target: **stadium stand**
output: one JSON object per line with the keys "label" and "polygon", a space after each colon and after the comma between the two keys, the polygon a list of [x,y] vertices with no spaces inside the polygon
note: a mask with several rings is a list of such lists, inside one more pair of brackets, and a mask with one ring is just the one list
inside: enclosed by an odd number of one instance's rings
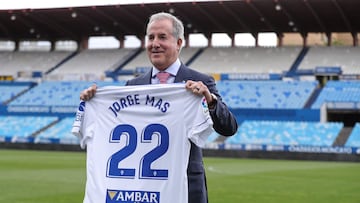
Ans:
{"label": "stadium stand", "polygon": [[138,68],[145,68],[150,67],[149,62],[147,57],[146,52],[145,50],[142,50],[135,58],[128,63],[123,66],[122,69],[123,70],[131,70],[135,71],[137,67]]}
{"label": "stadium stand", "polygon": [[79,144],[79,142],[78,138],[73,135],[69,129],[72,125],[74,121],[74,117],[66,117],[61,120],[55,124],[51,126],[45,130],[40,132],[35,138],[34,143],[50,143],[69,144]]}
{"label": "stadium stand", "polygon": [[4,141],[17,142],[32,142],[34,137],[35,133],[57,121],[59,119],[55,116],[4,116],[0,115],[0,140]]}
{"label": "stadium stand", "polygon": [[345,146],[350,147],[360,147],[360,123],[356,123],[348,139],[345,144]]}
{"label": "stadium stand", "polygon": [[[79,92],[80,92],[90,86],[93,82],[77,81],[67,81],[63,82],[59,81],[45,81],[36,86],[25,93],[19,97],[18,97],[9,103],[9,106],[17,106],[21,105],[32,106],[70,106],[77,107],[79,100]],[[124,85],[124,80],[119,82],[97,82],[98,86],[113,85]]]}
{"label": "stadium stand", "polygon": [[226,103],[232,108],[257,108],[280,109],[302,109],[319,83],[315,81],[268,81],[218,81],[217,84],[218,88]]}
{"label": "stadium stand", "polygon": [[191,67],[201,72],[213,74],[211,73],[281,73],[284,71],[288,71],[292,64],[298,56],[302,48],[295,46],[282,47],[211,47],[207,47],[191,65]]}
{"label": "stadium stand", "polygon": [[203,48],[193,47],[184,47],[181,49],[180,60],[186,64],[191,64],[192,60],[196,60],[197,56],[197,55],[200,51],[201,54],[203,50]]}
{"label": "stadium stand", "polygon": [[[77,145],[79,140],[70,133],[70,127],[74,119],[72,115],[77,107],[79,100],[78,96],[80,91],[90,86],[93,82],[76,80],[60,81],[50,81],[45,79],[34,86],[34,83],[16,83],[2,82],[0,86],[1,94],[0,100],[8,110],[18,106],[37,107],[72,107],[68,113],[51,116],[21,115],[5,115],[0,120],[1,135],[0,142],[27,142]],[[360,97],[360,83],[353,81],[329,81],[323,89],[319,89],[319,82],[315,80],[306,81],[294,80],[221,80],[216,81],[218,89],[224,100],[232,110],[244,109],[262,111],[264,115],[269,109],[274,112],[281,110],[294,110],[301,111],[308,108],[310,102],[312,109],[318,109],[325,103],[352,102],[357,105]],[[343,127],[343,122],[330,122],[322,123],[306,116],[300,119],[302,121],[295,121],[288,117],[288,121],[284,120],[279,121],[277,116],[268,115],[266,120],[247,120],[241,120],[237,134],[227,139],[214,133],[208,139],[209,146],[222,145],[228,146],[243,145],[268,145],[328,147],[332,147],[340,132]],[[280,73],[288,71],[301,51],[301,47],[265,48],[218,48],[209,47],[205,48],[182,48],[182,61],[195,68],[196,64],[203,66],[202,71],[210,73],[253,73],[276,72]],[[135,53],[133,49],[114,49],[110,50],[87,50],[79,53],[65,63],[59,66],[48,75],[89,73],[96,75],[104,74],[106,70],[114,70],[123,65],[122,70],[126,69],[134,71],[138,67],[143,67],[149,64],[145,50],[130,61],[126,62]],[[344,147],[358,147],[357,135],[359,127],[357,123]],[[261,64],[256,62],[256,57],[271,58],[273,62],[266,64],[275,68],[261,69]],[[114,85],[124,85],[124,81],[113,82],[97,81],[97,86]],[[19,128],[7,128],[7,124],[14,126],[23,126],[23,135],[19,134]],[[48,71],[55,64],[49,65],[42,71]],[[31,122],[42,124],[29,128]],[[223,65],[221,69],[216,67],[217,61]],[[240,67],[242,60],[248,68]],[[239,64],[240,70],[233,68],[235,64]],[[239,56],[246,57],[244,60]]]}
{"label": "stadium stand", "polygon": [[[227,138],[214,133],[207,140],[207,149],[214,149],[222,147],[231,149],[241,145],[243,150],[254,150],[258,146],[277,147],[298,146],[328,148],[344,147],[355,148],[359,147],[359,124],[355,125],[350,135],[343,136],[344,142],[335,144],[345,125],[341,122],[321,122],[316,116],[314,120],[306,115],[295,119],[290,116],[309,109],[318,111],[325,102],[329,108],[342,106],[352,109],[359,109],[360,89],[360,83],[356,81],[330,81],[322,88],[317,80],[300,80],[296,77],[292,79],[230,80],[221,79],[216,81],[219,92],[231,110],[237,113],[245,112],[252,116],[245,115],[239,116],[239,130],[234,136]],[[79,102],[79,92],[90,86],[94,82],[76,80],[58,81],[46,80],[49,78],[44,76],[43,81],[36,82],[1,82],[0,89],[2,93],[0,97],[2,111],[8,111],[9,115],[0,117],[0,142],[72,145],[77,146],[80,141],[69,132],[74,118],[74,114]],[[273,63],[273,70],[279,73],[288,71],[291,67],[300,51],[299,47],[287,47],[280,50],[272,48],[203,48],[183,48],[182,61],[193,67],[197,64],[206,67],[209,73],[232,74],[241,74],[240,70],[228,68],[240,61],[236,55],[247,55],[251,58],[256,55],[267,58],[267,54],[277,54],[279,62]],[[79,71],[99,75],[104,74],[106,70],[113,70],[123,65],[123,69],[135,71],[137,67],[142,67],[149,64],[142,52],[130,61],[126,62],[134,53],[133,49],[119,50],[94,50],[81,52],[62,65],[57,66],[57,68],[48,75],[60,75],[75,74]],[[35,107],[61,107],[68,108],[65,113],[61,110],[57,113],[45,113],[41,114],[29,112],[23,115],[22,112],[9,112],[13,109],[24,106],[28,108]],[[247,64],[253,68],[239,68],[245,73],[263,74],[263,71],[256,67],[256,59],[248,59]],[[232,62],[221,62],[225,67],[220,69],[207,64],[217,64],[211,60],[200,63],[208,53],[212,59],[221,57]],[[92,59],[97,60],[95,55],[104,58],[111,54],[112,62],[95,62],[92,68],[86,67]],[[124,85],[125,81],[96,81],[98,86],[115,85]],[[269,112],[266,117],[256,116],[260,111]],[[43,71],[49,70],[52,65],[48,65]],[[356,150],[351,151],[347,153],[357,153]],[[72,72],[71,67],[78,69]],[[32,126],[31,123],[38,123]]]}
{"label": "stadium stand", "polygon": [[[33,112],[35,107],[35,116],[27,115],[5,115],[0,117],[0,141],[21,142],[33,142],[35,137],[37,143],[48,143],[51,141],[52,143],[69,144],[78,144],[77,138],[70,134],[69,128],[74,120],[74,116],[79,103],[79,92],[92,84],[92,82],[76,81],[69,81],[65,82],[57,81],[45,81],[28,90],[29,85],[0,85],[0,89],[4,88],[4,92],[1,93],[3,99],[11,101],[6,105],[9,111],[13,110],[18,107],[22,110],[27,109],[31,112]],[[98,81],[97,83],[98,87],[110,85],[123,85],[125,81],[111,82]],[[43,107],[58,107],[58,113],[62,113],[64,114],[49,113],[55,109],[47,110]],[[36,109],[42,109],[46,116],[36,116]],[[65,116],[73,116],[69,118],[61,118]],[[19,95],[19,93],[25,91],[25,93]],[[61,107],[69,107],[69,109],[65,109]],[[12,96],[15,100],[11,100]],[[15,110],[18,114],[19,110]]]}
{"label": "stadium stand", "polygon": [[[255,80],[219,80],[217,85],[221,95],[231,109],[304,109],[320,83],[313,81]],[[343,123],[324,123],[309,121],[296,122],[290,121],[267,120],[263,121],[245,120],[241,124],[236,135],[227,139],[221,138],[215,132],[208,138],[208,143],[243,144],[293,145],[300,145],[323,146],[331,147],[343,126]],[[3,82],[0,86],[3,90],[1,101],[9,101],[7,107],[22,106],[70,106],[75,109],[79,103],[78,96],[80,91],[90,86],[92,82],[82,81],[44,81],[31,88],[29,84],[19,85],[7,85]],[[73,121],[73,117],[56,117],[42,125],[30,130],[26,135],[33,135],[35,143],[79,144],[77,138],[70,134],[69,127]],[[312,108],[319,109],[322,103],[328,102],[330,97],[332,102],[345,101],[355,101],[360,97],[358,92],[360,88],[358,82],[335,82],[329,81],[321,92]],[[70,60],[67,65],[71,64],[73,60],[78,60],[75,65],[80,67],[80,72],[87,71],[87,67],[80,64],[87,64],[92,54],[104,56],[111,52],[114,59],[119,55],[121,49],[108,51],[101,50],[83,51],[83,58],[80,54]],[[194,64],[200,57],[194,58],[201,48],[183,48],[183,61],[194,60]],[[12,141],[19,140],[18,132],[14,131],[9,131],[2,134]],[[123,85],[125,81],[113,82],[105,82],[99,81],[97,86],[114,85]],[[261,48],[263,49],[251,49],[247,52],[258,52],[264,54],[271,49]],[[15,122],[29,123],[29,120],[11,119],[10,123],[16,126]],[[133,69],[142,63],[135,62],[126,64]],[[71,72],[66,71],[63,64],[54,73],[62,71],[66,74]],[[289,68],[278,69],[280,71],[289,70],[291,62],[281,62]],[[111,65],[107,63],[107,68],[103,68],[100,72],[92,72],[96,74],[103,73]],[[207,48],[207,50],[225,50],[225,48]],[[124,58],[129,56],[130,50],[126,53],[122,49]],[[3,118],[1,122],[3,127],[8,121]],[[230,47],[224,53],[235,52]],[[217,68],[212,68],[210,72],[216,72]],[[141,53],[134,60],[141,57]],[[143,61],[144,65],[149,62]],[[199,56],[205,57],[201,53]],[[120,60],[117,58],[118,65]]]}
{"label": "stadium stand", "polygon": [[312,46],[299,66],[299,69],[314,69],[317,67],[341,67],[343,74],[360,74],[360,60],[358,56],[360,55],[360,47],[340,46],[330,46],[332,47],[324,46]]}
{"label": "stadium stand", "polygon": [[0,103],[4,103],[13,99],[18,95],[23,92],[30,88],[30,84],[29,83],[25,84],[14,85],[14,84],[6,82],[0,82],[0,93],[1,91],[0,98]]}
{"label": "stadium stand", "polygon": [[51,51],[53,52],[45,51],[16,51],[14,52],[0,52],[0,56],[1,72],[2,75],[11,75],[15,78],[21,77],[22,75],[26,75],[30,74],[31,78],[31,73],[35,72],[39,72],[40,74],[45,73],[68,57],[73,52],[65,51]]}
{"label": "stadium stand", "polygon": [[80,52],[76,55],[70,60],[63,64],[54,71],[49,74],[52,75],[63,75],[72,74],[83,75],[85,74],[102,75],[105,77],[105,71],[118,68],[121,64],[125,58],[132,54],[136,49],[128,48],[124,48],[120,49],[87,49]]}
{"label": "stadium stand", "polygon": [[244,121],[239,128],[238,132],[233,136],[225,140],[225,143],[230,144],[247,144],[270,145],[289,145],[312,146],[324,146],[331,147],[339,133],[343,126],[342,122],[330,122],[326,123],[314,122],[295,122],[273,121]]}
{"label": "stadium stand", "polygon": [[360,95],[360,82],[358,81],[328,81],[313,104],[312,104],[311,108],[318,109],[324,104],[327,104],[327,108],[345,108],[349,109],[354,108],[358,108]]}

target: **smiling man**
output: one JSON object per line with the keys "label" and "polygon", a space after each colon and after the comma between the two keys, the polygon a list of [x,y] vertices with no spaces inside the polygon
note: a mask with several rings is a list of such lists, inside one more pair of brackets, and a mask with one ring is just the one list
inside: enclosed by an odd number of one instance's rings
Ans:
{"label": "smiling man", "polygon": [[[180,83],[185,82],[185,88],[190,91],[195,95],[204,96],[208,107],[214,130],[221,135],[226,136],[231,136],[236,133],[238,126],[237,121],[224,102],[218,92],[214,78],[210,76],[191,69],[187,67],[180,61],[179,56],[184,40],[184,30],[183,23],[176,17],[168,13],[160,12],[151,16],[146,29],[148,40],[146,47],[147,54],[150,61],[153,66],[151,70],[142,75],[130,80],[126,84],[127,86],[165,83]],[[205,172],[202,157],[202,149],[190,140],[189,141],[191,145],[187,169],[188,203],[208,203],[208,198]],[[90,99],[96,94],[96,84],[80,93],[80,99],[85,101]],[[181,151],[179,151],[179,157],[181,157]]]}

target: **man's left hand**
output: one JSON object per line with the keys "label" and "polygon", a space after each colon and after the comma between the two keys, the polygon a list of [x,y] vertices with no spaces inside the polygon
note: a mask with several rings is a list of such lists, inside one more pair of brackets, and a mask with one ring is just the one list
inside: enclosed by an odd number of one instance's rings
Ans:
{"label": "man's left hand", "polygon": [[213,98],[209,90],[205,84],[204,85],[202,81],[194,81],[188,80],[186,83],[185,87],[189,90],[193,92],[194,94],[202,96],[205,96],[206,99],[208,104],[212,104],[214,102],[213,99]]}

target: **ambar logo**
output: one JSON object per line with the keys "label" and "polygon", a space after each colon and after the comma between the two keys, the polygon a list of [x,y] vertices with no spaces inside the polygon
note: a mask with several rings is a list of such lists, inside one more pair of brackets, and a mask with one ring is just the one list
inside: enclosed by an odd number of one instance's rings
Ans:
{"label": "ambar logo", "polygon": [[160,203],[160,194],[159,192],[145,191],[136,191],[116,190],[111,190],[107,189],[106,203]]}

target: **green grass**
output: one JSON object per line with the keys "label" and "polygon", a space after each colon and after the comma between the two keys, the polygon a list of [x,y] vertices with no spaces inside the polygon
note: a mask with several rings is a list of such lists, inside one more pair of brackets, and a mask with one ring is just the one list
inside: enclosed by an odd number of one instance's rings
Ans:
{"label": "green grass", "polygon": [[305,161],[264,160],[235,159],[206,159],[209,193],[211,203],[239,202],[264,203],[305,203],[341,203],[360,202],[360,163],[354,163],[325,162]]}
{"label": "green grass", "polygon": [[78,203],[82,202],[85,182],[85,153],[41,151],[29,151],[25,150],[21,151],[13,150],[0,150],[0,203]]}
{"label": "green grass", "polygon": [[[210,203],[254,203],[258,202],[271,203],[295,203],[299,202],[320,203],[345,203],[360,202],[360,163],[300,161],[266,160],[244,159],[204,158],[207,171],[209,194]],[[82,202],[85,184],[85,153],[81,152],[30,151],[26,150],[0,150],[0,203],[78,203]]]}

